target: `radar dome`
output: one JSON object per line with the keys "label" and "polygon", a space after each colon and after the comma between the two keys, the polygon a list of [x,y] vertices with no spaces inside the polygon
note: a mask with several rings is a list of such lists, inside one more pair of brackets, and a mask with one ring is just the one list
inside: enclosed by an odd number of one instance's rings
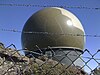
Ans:
{"label": "radar dome", "polygon": [[50,8],[45,8],[35,13],[28,19],[23,28],[22,33],[21,40],[22,38],[22,46],[23,48],[27,48],[29,50],[35,50],[37,49],[36,45],[37,46],[41,49],[47,48],[48,46],[53,47],[71,47],[78,48],[82,50],[83,50],[84,46],[84,42],[85,38],[84,40],[85,37],[81,36],[75,36],[78,35],[85,35],[84,30],[81,23],[80,22],[77,17],[70,12],[62,8],[54,7],[48,7]]}

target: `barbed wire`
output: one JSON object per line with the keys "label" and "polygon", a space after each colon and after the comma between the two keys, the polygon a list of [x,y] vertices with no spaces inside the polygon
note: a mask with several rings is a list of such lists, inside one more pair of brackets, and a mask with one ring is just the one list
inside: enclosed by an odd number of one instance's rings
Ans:
{"label": "barbed wire", "polygon": [[[58,62],[52,66],[47,68],[49,69],[47,70],[46,71],[47,71],[46,74],[44,69],[40,69],[43,68],[42,66],[47,64],[49,60],[46,61],[41,64],[43,65],[38,64],[38,66],[36,65],[34,66],[33,64],[35,64],[38,62],[33,62],[32,61],[32,66],[31,64],[28,64],[24,61],[24,64],[23,65],[26,66],[22,68],[22,65],[23,64],[19,64],[19,66],[15,63],[14,59],[11,57],[16,53],[17,53],[21,59],[22,61],[24,57],[22,57],[22,55],[17,52],[23,51],[27,51],[28,50],[20,49],[17,50],[15,45],[13,44],[12,44],[10,45],[4,49],[6,53],[7,52],[9,54],[10,54],[9,59],[11,59],[11,63],[12,61],[14,65],[11,66],[10,64],[10,67],[6,68],[6,70],[4,69],[4,70],[1,74],[3,75],[8,74],[8,75],[15,70],[16,74],[21,75],[27,71],[28,73],[28,69],[31,70],[31,73],[29,74],[38,73],[38,71],[39,71],[41,75],[44,73],[44,75],[47,75],[49,73],[56,72],[58,72],[53,69],[56,68],[63,59]],[[13,29],[0,29],[0,31],[9,32],[19,33],[32,34],[36,34],[51,35],[58,35],[73,36],[77,36],[86,37],[84,36],[91,37],[100,37],[100,35],[94,34],[96,35],[93,35],[89,34],[91,35],[85,34],[87,35],[77,34],[71,34],[57,33],[41,32],[30,32],[24,31],[22,32],[21,30]],[[82,6],[61,6],[63,5],[59,6],[58,5],[56,6],[48,5],[44,6],[46,5],[41,5],[25,4],[0,4],[0,6],[12,6],[27,7],[54,7],[69,8],[84,9],[88,9],[92,10],[90,9],[96,10],[100,10],[100,9],[99,7],[95,8],[91,8]],[[79,57],[83,62],[85,65],[80,68],[81,71],[83,67],[84,68],[85,66],[89,68],[91,71],[91,74],[95,74],[93,73],[92,72],[94,71],[90,66],[88,63],[93,59],[98,65],[95,69],[99,66],[100,66],[100,62],[97,60],[100,60],[100,58],[95,58],[94,56],[98,54],[100,51],[100,50],[96,50],[98,51],[94,54],[92,54],[88,51],[90,50],[85,49],[83,53],[88,52],[89,55],[90,53],[90,57],[82,56],[82,58]],[[10,46],[13,46],[15,48],[14,53],[10,53],[11,52],[6,50],[10,48]],[[76,66],[74,64],[74,61],[70,60],[71,59],[67,56],[63,57],[66,58],[67,58],[72,62],[67,68],[66,66],[66,70],[72,65]],[[6,67],[4,66],[8,64],[3,64],[8,60],[3,60],[3,61],[0,65],[0,67],[2,66]],[[40,54],[33,51],[29,51],[29,52],[43,56],[43,55]],[[65,70],[64,70],[58,75],[63,75],[61,74],[65,73]],[[69,54],[70,52],[66,55],[68,55],[68,54],[71,56],[76,56],[78,55],[74,55]],[[84,58],[89,59],[88,61],[83,60]],[[30,65],[33,67],[36,69],[30,68]],[[0,68],[0,69],[2,72],[3,68]],[[51,51],[52,51],[54,52],[52,48],[51,47]],[[11,69],[15,69],[13,70],[10,72]],[[75,75],[79,75],[77,74],[75,73]],[[72,70],[75,72],[77,71]],[[29,73],[24,74],[26,75]],[[77,60],[77,59],[78,58],[74,59]],[[63,68],[65,67],[63,66],[62,66]],[[38,49],[40,49],[39,47]],[[77,52],[75,53],[77,54]],[[57,74],[59,73],[55,73]],[[69,75],[71,75],[70,73]],[[21,66],[21,69],[20,67]],[[98,74],[99,75],[100,73]]]}
{"label": "barbed wire", "polygon": [[100,7],[92,7],[80,6],[72,6],[60,5],[45,5],[33,4],[19,4],[7,3],[9,4],[5,3],[0,3],[0,6],[7,6],[14,7],[12,6],[23,7],[58,7],[65,8],[69,8],[82,9],[87,9],[100,10]]}
{"label": "barbed wire", "polygon": [[77,36],[86,37],[96,37],[100,38],[100,35],[94,34],[96,35],[89,34],[85,34],[83,35],[84,34],[79,34],[75,33],[77,34],[69,33],[70,34],[66,33],[56,33],[44,32],[36,32],[32,31],[34,32],[28,31],[29,32],[25,31],[22,32],[21,30],[13,29],[0,29],[0,31],[9,32],[19,33],[32,34],[37,34],[50,35],[58,35],[71,36],[75,36],[79,37]]}

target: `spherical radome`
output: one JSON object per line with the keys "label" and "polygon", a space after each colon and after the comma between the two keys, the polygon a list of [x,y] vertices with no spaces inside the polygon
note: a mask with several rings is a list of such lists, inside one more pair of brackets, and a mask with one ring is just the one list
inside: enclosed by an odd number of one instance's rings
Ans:
{"label": "spherical radome", "polygon": [[22,46],[23,48],[27,48],[29,50],[35,50],[37,49],[36,45],[41,49],[49,47],[47,46],[53,47],[71,47],[78,48],[82,50],[83,50],[84,46],[84,43],[85,37],[81,36],[74,36],[78,34],[85,35],[84,30],[81,23],[80,22],[77,17],[68,11],[62,8],[55,7],[51,7],[49,8],[45,8],[41,10],[40,10],[34,14],[28,19],[23,28],[21,39],[22,39]]}

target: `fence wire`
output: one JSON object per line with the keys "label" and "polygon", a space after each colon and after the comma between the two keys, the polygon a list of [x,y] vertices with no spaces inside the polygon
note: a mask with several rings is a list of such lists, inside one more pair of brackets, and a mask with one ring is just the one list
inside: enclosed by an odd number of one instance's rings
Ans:
{"label": "fence wire", "polygon": [[61,33],[56,33],[44,32],[34,32],[30,31],[26,32],[28,31],[24,31],[22,32],[21,30],[11,29],[0,29],[0,31],[9,32],[19,33],[32,34],[36,34],[49,35],[60,35],[64,36],[62,35],[67,36],[75,36],[80,37],[78,36],[83,37],[95,37],[100,38],[100,35],[94,34],[95,35],[89,34],[83,34],[85,35],[81,34],[79,34],[75,33],[77,34],[69,33],[71,34]]}
{"label": "fence wire", "polygon": [[16,4],[12,3],[0,3],[0,6],[6,6],[15,7],[13,6],[22,7],[44,7],[42,8],[47,7],[57,7],[66,8],[70,8],[74,9],[72,8],[79,9],[85,9],[92,10],[90,9],[95,10],[100,10],[100,7],[92,7],[80,6],[72,6],[60,5],[45,5],[33,4],[18,4],[14,3]]}
{"label": "fence wire", "polygon": [[[5,48],[3,45],[4,44],[1,44],[0,49],[0,75],[100,75],[100,50],[96,50],[98,51],[93,54],[88,50],[86,49],[81,53],[77,52],[77,50],[70,50],[66,52],[62,48],[60,49],[59,47],[59,51],[54,51],[56,50],[51,47],[48,47],[49,51],[49,53],[47,50],[47,54],[45,49],[45,54],[36,44],[36,46],[40,52],[41,53],[39,53],[35,51],[30,51],[26,49],[20,49],[18,50],[15,45],[12,44]],[[31,57],[28,57],[22,54],[22,52],[29,52]],[[81,59],[82,65],[79,66],[75,64],[80,64],[76,61]],[[66,62],[65,59],[70,63],[68,63],[66,64],[62,62]],[[38,55],[38,57],[36,57],[33,55]],[[75,63],[76,62],[78,63]]]}

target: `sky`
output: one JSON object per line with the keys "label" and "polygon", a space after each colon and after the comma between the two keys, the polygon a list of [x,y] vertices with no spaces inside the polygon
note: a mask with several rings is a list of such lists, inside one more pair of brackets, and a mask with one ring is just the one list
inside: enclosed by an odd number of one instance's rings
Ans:
{"label": "sky", "polygon": [[[5,6],[1,5],[2,4],[24,4],[41,5],[49,5],[58,6],[62,5],[63,6],[75,7],[79,7],[83,6],[81,7],[96,8],[100,8],[100,4],[100,0],[0,0],[0,37],[0,42],[4,43],[6,47],[11,44],[12,44],[16,45],[17,49],[21,49],[22,48],[21,45],[21,33],[16,32],[2,31],[1,29],[12,29],[22,31],[24,25],[28,18],[33,14],[39,10],[43,8],[44,7],[35,7],[29,6],[31,7],[21,6]],[[85,31],[85,34],[88,35],[100,35],[100,9],[99,10],[93,9],[87,9],[71,8],[64,8],[68,10],[77,16],[77,17],[81,22]],[[85,45],[85,49],[88,49],[91,53],[95,53],[99,48],[100,50],[100,37],[91,37],[87,36],[86,38]],[[98,56],[98,58],[100,54],[99,52]]]}

